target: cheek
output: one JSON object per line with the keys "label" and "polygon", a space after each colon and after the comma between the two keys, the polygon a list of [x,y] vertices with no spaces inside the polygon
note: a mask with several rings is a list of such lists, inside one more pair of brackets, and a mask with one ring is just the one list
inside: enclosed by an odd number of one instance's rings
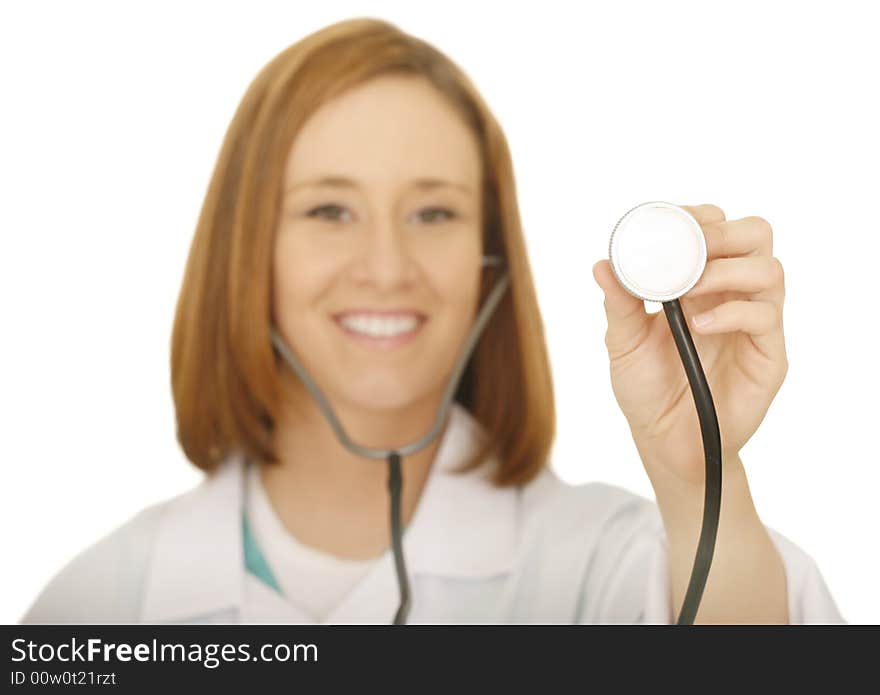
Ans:
{"label": "cheek", "polygon": [[308,256],[293,243],[282,236],[276,244],[273,266],[273,299],[277,321],[283,325],[293,325],[309,315],[302,310],[319,300],[329,282],[329,270],[314,262],[308,263],[302,261]]}
{"label": "cheek", "polygon": [[460,272],[444,273],[442,277],[434,277],[434,285],[442,299],[448,322],[469,327],[478,309],[477,305],[479,297],[479,272],[475,269],[462,270]]}
{"label": "cheek", "polygon": [[478,295],[481,272],[482,255],[479,229],[462,230],[444,247],[433,248],[429,256],[422,258],[422,266],[429,282],[444,303],[461,307],[475,303]]}

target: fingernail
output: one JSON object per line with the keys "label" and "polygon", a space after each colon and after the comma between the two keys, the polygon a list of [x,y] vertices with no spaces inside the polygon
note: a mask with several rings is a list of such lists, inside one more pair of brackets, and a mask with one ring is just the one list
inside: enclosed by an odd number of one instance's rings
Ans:
{"label": "fingernail", "polygon": [[714,318],[714,311],[710,311],[701,314],[695,315],[693,319],[694,324],[698,327],[702,327],[712,322]]}

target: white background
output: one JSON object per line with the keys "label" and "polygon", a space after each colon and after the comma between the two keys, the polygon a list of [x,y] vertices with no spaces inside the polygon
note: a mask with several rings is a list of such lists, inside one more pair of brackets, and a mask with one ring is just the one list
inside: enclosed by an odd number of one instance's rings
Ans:
{"label": "white background", "polygon": [[879,251],[876,199],[880,192],[877,79],[880,51],[869,3],[723,3],[542,3],[264,2],[232,3],[5,2],[0,15],[2,98],[0,138],[0,331],[0,421],[3,459],[0,498],[3,562],[0,622],[16,622],[53,573],[79,551],[147,505],[183,491],[201,478],[176,446],[169,380],[169,340],[174,307],[195,222],[227,123],[252,77],[277,51],[329,23],[353,16],[379,16],[436,45],[468,71],[505,129],[513,152],[521,210],[551,351],[560,418],[553,465],[568,481],[604,480],[652,497],[652,490],[609,386],[602,294],[589,268],[606,254],[611,228],[625,210],[647,200],[721,205],[729,219],[760,214],[775,228],[774,251],[786,269],[785,329],[791,370],[761,427],[742,453],[760,517],[813,555],[848,622],[880,622],[877,492],[880,482],[876,436],[878,395],[876,282]]}

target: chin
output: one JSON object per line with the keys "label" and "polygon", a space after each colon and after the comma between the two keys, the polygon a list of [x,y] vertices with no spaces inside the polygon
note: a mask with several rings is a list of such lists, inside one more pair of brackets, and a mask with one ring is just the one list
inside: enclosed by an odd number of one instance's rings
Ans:
{"label": "chin", "polygon": [[395,411],[413,407],[418,400],[413,394],[403,394],[392,391],[379,390],[370,392],[361,392],[346,399],[352,404],[364,410],[389,411]]}
{"label": "chin", "polygon": [[396,380],[392,381],[377,379],[355,385],[351,384],[346,388],[340,390],[341,397],[348,403],[356,407],[368,410],[398,410],[412,407],[425,398],[425,392],[417,389],[413,389],[412,384],[401,384]]}

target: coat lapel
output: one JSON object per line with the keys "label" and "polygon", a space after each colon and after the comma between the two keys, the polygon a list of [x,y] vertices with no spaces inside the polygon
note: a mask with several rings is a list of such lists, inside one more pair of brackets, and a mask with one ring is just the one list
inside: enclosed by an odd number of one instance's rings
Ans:
{"label": "coat lapel", "polygon": [[225,614],[242,604],[244,583],[244,560],[241,522],[244,467],[239,457],[231,457],[193,489],[169,501],[157,535],[145,582],[141,616],[141,622],[186,622],[211,619],[218,614]]}
{"label": "coat lapel", "polygon": [[[241,517],[246,467],[242,456],[232,456],[193,490],[170,501],[156,539],[153,558],[146,579],[141,619],[146,622],[211,620],[228,614],[232,621],[314,623],[306,613],[245,570]],[[495,458],[464,474],[453,472],[486,434],[463,406],[453,403],[437,454],[415,512],[403,535],[404,552],[413,596],[413,615],[420,609],[416,585],[419,574],[474,579],[510,572],[515,562],[518,494],[517,488],[496,488],[489,477],[498,463]],[[390,546],[366,575],[327,618],[325,624],[390,623],[399,604],[399,590]],[[402,468],[406,485],[406,460]]]}

